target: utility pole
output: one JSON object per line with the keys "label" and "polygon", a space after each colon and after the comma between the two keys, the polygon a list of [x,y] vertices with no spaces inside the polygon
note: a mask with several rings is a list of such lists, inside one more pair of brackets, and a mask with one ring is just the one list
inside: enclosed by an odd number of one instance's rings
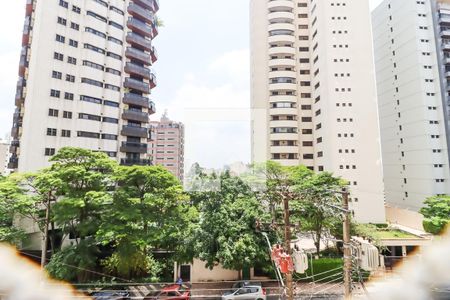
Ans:
{"label": "utility pole", "polygon": [[[290,221],[289,202],[290,196],[285,195],[283,196],[284,212],[284,223],[285,229],[284,227],[285,235],[285,250],[287,254],[291,255],[291,228]],[[285,276],[286,276],[286,286],[287,292],[286,290],[287,298],[289,300],[293,300],[293,293],[294,295],[293,286],[293,276],[292,272],[289,268],[288,271]]]}
{"label": "utility pole", "polygon": [[346,300],[351,299],[351,273],[352,265],[351,248],[350,241],[351,243],[350,230],[350,222],[349,199],[349,192],[345,187],[342,192],[343,205],[344,213],[343,232],[344,262],[344,286],[345,298]]}

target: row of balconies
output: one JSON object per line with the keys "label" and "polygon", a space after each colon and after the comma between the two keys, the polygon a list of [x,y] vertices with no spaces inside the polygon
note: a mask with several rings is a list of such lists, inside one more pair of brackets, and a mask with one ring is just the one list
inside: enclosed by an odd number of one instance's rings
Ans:
{"label": "row of balconies", "polygon": [[138,5],[134,3],[131,3],[128,7],[128,13],[134,17],[139,19],[146,23],[152,24],[153,25],[155,21],[155,18],[153,13]]}
{"label": "row of balconies", "polygon": [[134,2],[146,8],[151,10],[154,14],[155,13],[159,10],[159,4],[158,0],[134,0]]}
{"label": "row of balconies", "polygon": [[129,142],[122,142],[120,149],[121,152],[138,153],[147,153],[148,146],[149,145],[145,143]]}

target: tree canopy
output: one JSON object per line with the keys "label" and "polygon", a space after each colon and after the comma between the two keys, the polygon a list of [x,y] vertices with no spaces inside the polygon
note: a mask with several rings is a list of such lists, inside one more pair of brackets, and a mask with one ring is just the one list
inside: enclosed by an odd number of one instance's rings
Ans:
{"label": "tree canopy", "polygon": [[428,232],[436,235],[443,233],[445,229],[450,223],[450,196],[436,196],[427,198],[424,202],[425,206],[420,210],[421,213],[424,217],[423,223],[424,229]]}

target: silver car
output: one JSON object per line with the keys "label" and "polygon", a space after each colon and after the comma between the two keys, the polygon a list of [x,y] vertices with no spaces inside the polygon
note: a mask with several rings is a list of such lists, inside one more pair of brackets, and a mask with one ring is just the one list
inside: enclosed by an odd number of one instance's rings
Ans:
{"label": "silver car", "polygon": [[250,286],[245,286],[240,288],[233,291],[227,292],[222,295],[222,300],[266,300],[266,293],[265,289],[260,286],[252,285],[248,285]]}

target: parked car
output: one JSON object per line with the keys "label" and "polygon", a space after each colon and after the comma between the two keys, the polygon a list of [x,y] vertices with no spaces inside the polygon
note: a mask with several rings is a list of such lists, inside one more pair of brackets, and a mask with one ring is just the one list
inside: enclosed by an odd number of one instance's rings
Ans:
{"label": "parked car", "polygon": [[253,286],[262,286],[261,282],[249,281],[239,281],[235,283],[234,283],[232,287],[233,292],[234,291],[239,288],[252,285]]}
{"label": "parked car", "polygon": [[106,287],[99,291],[93,292],[88,295],[94,300],[130,300],[130,294],[126,287],[120,286],[114,286],[110,287]]}
{"label": "parked car", "polygon": [[145,296],[143,300],[164,300],[168,299],[173,300],[190,300],[190,290],[187,286],[183,285],[181,286],[177,284],[167,286],[163,287],[161,291],[159,292],[152,292]]}
{"label": "parked car", "polygon": [[440,286],[432,288],[431,295],[433,300],[446,300],[450,299],[450,285],[448,286]]}
{"label": "parked car", "polygon": [[266,300],[266,290],[259,285],[246,285],[244,286],[239,288],[234,291],[225,292],[222,296],[222,300]]}

